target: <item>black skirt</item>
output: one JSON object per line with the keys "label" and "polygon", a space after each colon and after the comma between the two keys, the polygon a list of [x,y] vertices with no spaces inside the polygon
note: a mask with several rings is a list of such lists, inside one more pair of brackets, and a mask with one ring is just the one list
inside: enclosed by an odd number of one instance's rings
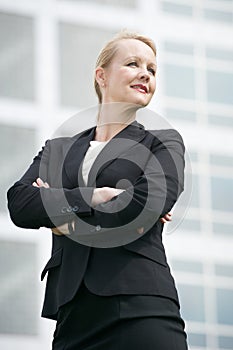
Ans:
{"label": "black skirt", "polygon": [[184,328],[184,323],[180,315],[178,305],[171,299],[156,296],[134,295],[99,296],[92,293],[82,284],[74,299],[60,308],[53,341],[52,349],[55,350],[159,350],[187,350],[186,335]]}

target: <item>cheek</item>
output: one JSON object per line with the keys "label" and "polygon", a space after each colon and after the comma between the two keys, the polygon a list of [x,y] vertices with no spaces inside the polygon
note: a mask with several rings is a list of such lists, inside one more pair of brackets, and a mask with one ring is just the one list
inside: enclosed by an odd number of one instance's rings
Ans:
{"label": "cheek", "polygon": [[131,69],[133,68],[129,69],[128,67],[124,67],[119,70],[119,75],[118,77],[123,81],[128,82],[135,78],[135,75],[137,75],[135,70]]}
{"label": "cheek", "polygon": [[109,86],[111,86],[111,88],[115,89],[121,85],[123,86],[124,85],[128,83],[129,83],[130,78],[130,74],[123,68],[121,69],[117,68],[119,69],[115,69],[115,71],[112,71],[112,72],[109,79]]}
{"label": "cheek", "polygon": [[154,80],[151,84],[151,89],[152,93],[154,93],[156,89],[156,80]]}

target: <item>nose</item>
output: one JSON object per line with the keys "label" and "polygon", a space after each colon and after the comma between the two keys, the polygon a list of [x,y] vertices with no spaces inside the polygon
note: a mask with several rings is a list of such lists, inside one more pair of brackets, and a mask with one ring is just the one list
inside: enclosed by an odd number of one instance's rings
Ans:
{"label": "nose", "polygon": [[143,81],[148,82],[150,78],[150,76],[147,70],[148,69],[143,69],[139,72],[138,76],[141,81]]}

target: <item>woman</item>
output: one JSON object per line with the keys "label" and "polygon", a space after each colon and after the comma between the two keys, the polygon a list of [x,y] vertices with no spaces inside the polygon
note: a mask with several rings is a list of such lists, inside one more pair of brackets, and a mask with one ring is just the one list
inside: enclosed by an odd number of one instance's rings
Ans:
{"label": "woman", "polygon": [[53,343],[53,350],[110,350],[114,349],[155,350],[182,350],[187,348],[183,321],[180,316],[177,292],[168,266],[162,241],[163,223],[170,220],[169,212],[183,189],[184,148],[181,137],[175,130],[148,131],[135,120],[137,110],[148,105],[156,89],[156,51],[153,41],[146,37],[130,33],[121,33],[106,45],[99,55],[95,72],[95,86],[100,104],[97,125],[71,138],[60,138],[48,141],[21,179],[8,190],[9,211],[13,222],[20,227],[30,228],[49,227],[53,233],[52,256],[42,272],[42,280],[48,271],[45,297],[42,316],[57,320]]}

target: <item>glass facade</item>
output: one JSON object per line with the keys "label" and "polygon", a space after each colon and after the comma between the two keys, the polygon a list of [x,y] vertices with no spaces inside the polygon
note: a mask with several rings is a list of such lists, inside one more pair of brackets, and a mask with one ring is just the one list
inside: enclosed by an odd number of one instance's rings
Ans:
{"label": "glass facade", "polygon": [[0,240],[0,279],[1,283],[0,298],[0,308],[1,312],[0,323],[0,334],[25,335],[36,335],[39,331],[37,321],[38,319],[37,312],[39,312],[38,303],[38,282],[36,265],[37,253],[36,245],[34,243],[15,241],[11,242]]}
{"label": "glass facade", "polygon": [[212,202],[212,206],[214,210],[226,211],[227,212],[232,212],[233,202],[233,180],[232,178],[228,178],[212,177],[211,180],[211,186]]}
{"label": "glass facade", "polygon": [[214,125],[220,127],[233,128],[233,117],[231,116],[227,116],[221,115],[223,116],[210,114],[209,116],[208,114],[208,120],[210,125]]}
{"label": "glass facade", "polygon": [[78,2],[98,4],[106,6],[122,7],[127,7],[132,8],[136,7],[137,3],[137,0],[85,0],[87,1],[81,0],[66,0],[64,1],[69,1]]}
{"label": "glass facade", "polygon": [[170,13],[173,15],[189,16],[189,17],[193,15],[193,8],[190,6],[184,4],[180,4],[177,2],[162,1],[161,6],[162,4],[162,10],[165,12]]}
{"label": "glass facade", "polygon": [[211,9],[207,8],[209,9],[204,9],[204,18],[208,19],[209,20],[217,21],[222,22],[229,22],[231,25],[233,21],[233,14],[230,12],[223,11]]}
{"label": "glass facade", "polygon": [[219,347],[222,349],[231,350],[233,346],[233,337],[229,336],[220,336],[219,339]]}
{"label": "glass facade", "polygon": [[166,117],[170,120],[178,120],[186,122],[196,122],[197,118],[197,117],[196,113],[192,111],[182,110],[181,110],[170,108],[171,109],[166,109]]}
{"label": "glass facade", "polygon": [[233,293],[233,289],[222,289],[218,288],[216,291],[217,309],[217,317],[218,323],[222,324],[233,325],[233,316],[232,307]]}
{"label": "glass facade", "polygon": [[169,64],[165,64],[163,72],[165,81],[165,94],[169,96],[180,98],[189,99],[195,99],[195,72],[193,68],[191,67],[187,67]]}
{"label": "glass facade", "polygon": [[[205,317],[204,296],[204,290],[202,286],[196,286],[184,284],[178,284],[178,289],[181,300],[181,303],[182,315],[185,320],[189,321],[204,322],[206,315]],[[190,295],[192,299],[192,303],[190,303]]]}
{"label": "glass facade", "polygon": [[201,334],[189,333],[188,336],[188,340],[191,345],[192,343],[192,346],[204,348],[206,347],[206,336],[205,334]]}
{"label": "glass facade", "polygon": [[[30,350],[46,349],[50,347],[54,326],[48,327],[44,320],[39,320],[40,310],[43,298],[38,282],[44,259],[44,249],[39,249],[41,244],[48,248],[48,236],[17,228],[10,222],[6,208],[6,189],[23,174],[40,147],[50,135],[49,126],[83,108],[95,105],[97,101],[93,87],[93,77],[96,58],[103,45],[119,30],[126,28],[141,32],[155,39],[158,53],[158,75],[157,94],[153,106],[158,102],[166,118],[182,135],[191,160],[192,174],[192,197],[185,217],[180,216],[180,224],[173,235],[165,235],[165,244],[180,298],[182,316],[186,322],[189,346],[193,350],[216,350],[233,349],[233,312],[231,307],[233,298],[233,258],[232,254],[233,234],[232,214],[233,200],[233,141],[232,137],[233,117],[232,83],[233,79],[232,62],[233,58],[232,41],[232,1],[203,1],[159,0],[147,2],[143,0],[88,0],[47,0],[41,4],[26,0],[21,3],[10,0],[0,7],[0,149],[2,164],[0,178],[0,277],[1,281],[0,302],[0,348],[10,350],[30,348]],[[132,12],[126,23],[122,10]],[[156,23],[165,23],[168,19],[172,25],[164,25],[161,30]],[[95,15],[95,9],[104,10],[104,15],[100,19],[99,12]],[[55,98],[48,92],[55,89]]]}
{"label": "glass facade", "polygon": [[215,48],[211,47],[207,47],[206,50],[206,57],[209,58],[217,60],[228,61],[230,62],[233,61],[233,51],[221,49],[222,50]]}
{"label": "glass facade", "polygon": [[35,150],[35,129],[18,126],[14,125],[0,124],[0,156],[3,166],[0,175],[0,212],[6,211],[6,191],[23,173],[29,165],[32,160]]}
{"label": "glass facade", "polygon": [[5,13],[0,13],[0,45],[1,49],[0,66],[0,96],[3,97],[20,99],[25,100],[35,100],[35,43],[34,22],[31,17]]}
{"label": "glass facade", "polygon": [[219,72],[207,70],[206,75],[207,73],[207,91],[208,101],[216,103],[229,104],[233,104],[232,92],[233,90],[233,73],[229,72]]}
{"label": "glass facade", "polygon": [[59,23],[60,53],[60,103],[65,106],[90,107],[98,102],[93,89],[94,84],[93,80],[95,64],[95,60],[101,49],[101,44],[111,38],[115,32],[101,29],[102,28],[80,26],[76,24],[64,23]]}

